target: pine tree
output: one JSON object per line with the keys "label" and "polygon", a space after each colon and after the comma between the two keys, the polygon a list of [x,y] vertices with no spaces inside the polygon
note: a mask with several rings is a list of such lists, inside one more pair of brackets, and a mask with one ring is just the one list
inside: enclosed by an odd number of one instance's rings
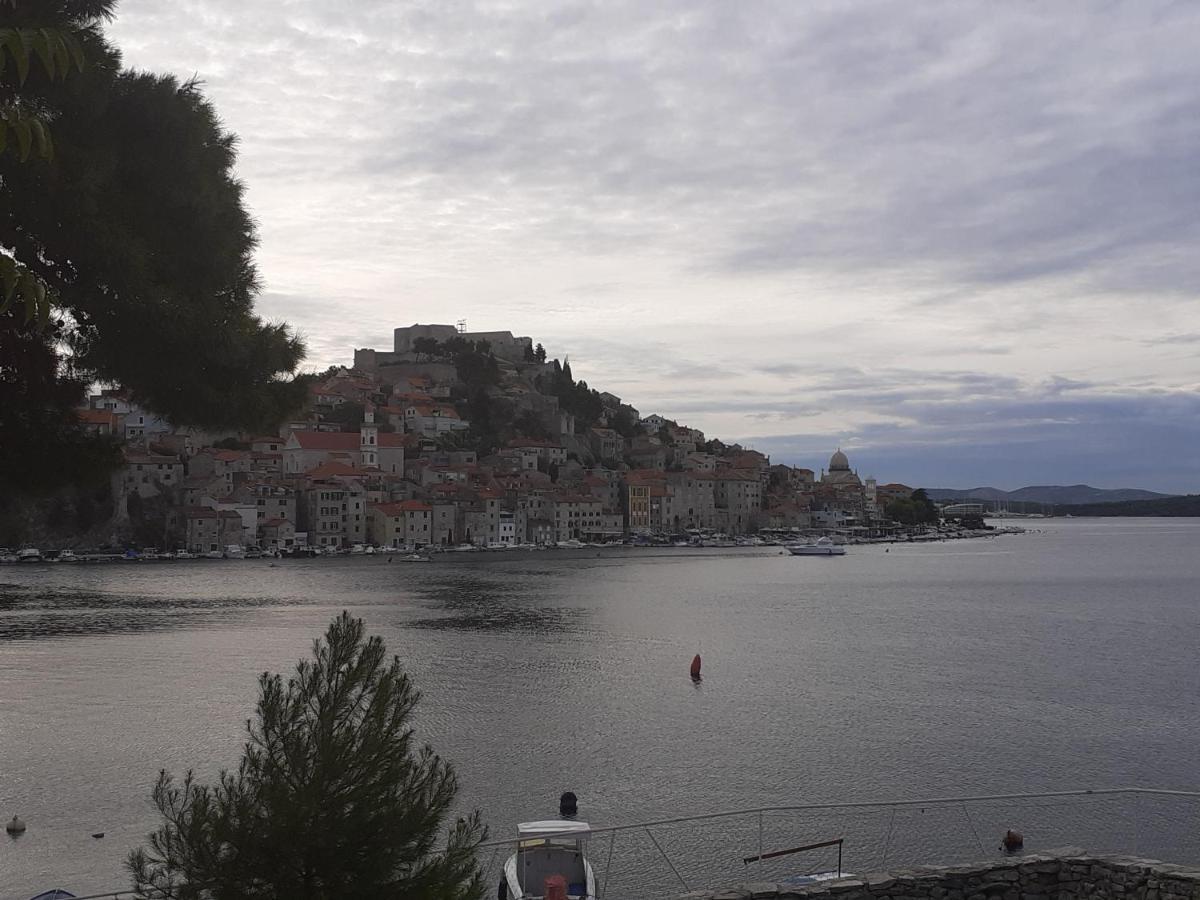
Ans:
{"label": "pine tree", "polygon": [[198,784],[190,770],[180,785],[162,771],[152,796],[166,822],[128,860],[138,897],[180,900],[285,900],[338,900],[363,897],[412,898],[478,898],[484,888],[474,849],[486,835],[477,812],[449,827],[445,851],[434,850],[458,788],[454,770],[428,747],[415,749],[409,719],[419,697],[394,656],[388,664],[381,638],[364,639],[364,623],[343,612],[285,685],[279,675],[262,674],[256,724],[248,723],[249,737],[237,772],[222,772],[216,787]]}

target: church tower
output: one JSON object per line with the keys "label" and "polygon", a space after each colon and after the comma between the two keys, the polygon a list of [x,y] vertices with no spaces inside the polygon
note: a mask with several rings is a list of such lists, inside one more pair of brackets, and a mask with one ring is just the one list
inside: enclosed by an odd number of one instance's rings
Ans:
{"label": "church tower", "polygon": [[374,420],[374,406],[368,402],[365,408],[363,422],[360,426],[360,465],[364,468],[378,467],[378,428]]}

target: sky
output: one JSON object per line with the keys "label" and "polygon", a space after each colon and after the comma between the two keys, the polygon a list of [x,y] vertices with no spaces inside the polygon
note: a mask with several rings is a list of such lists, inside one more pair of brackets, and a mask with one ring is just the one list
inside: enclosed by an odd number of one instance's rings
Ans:
{"label": "sky", "polygon": [[1082,484],[1200,492],[1200,310],[1196,309],[1200,251],[1200,4],[1152,2],[744,2],[373,0],[122,0],[109,32],[130,67],[197,77],[240,143],[238,173],[260,232],[261,315],[290,323],[308,339],[310,369],[351,362],[354,347],[390,348],[393,327],[433,321],[528,335],[571,363],[575,376],[634,405],[770,453],[772,460],[820,469],[839,445],[863,477],[940,487]]}

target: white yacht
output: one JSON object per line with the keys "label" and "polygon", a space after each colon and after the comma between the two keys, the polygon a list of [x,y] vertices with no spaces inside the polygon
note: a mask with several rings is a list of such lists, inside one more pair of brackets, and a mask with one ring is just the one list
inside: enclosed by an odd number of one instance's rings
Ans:
{"label": "white yacht", "polygon": [[591,830],[588,823],[568,820],[549,820],[518,824],[518,848],[505,863],[498,896],[502,900],[529,900],[546,896],[547,886],[560,879],[570,900],[595,900],[596,886],[593,870],[585,855],[586,842]]}
{"label": "white yacht", "polygon": [[786,549],[793,555],[800,556],[836,556],[845,555],[846,551],[844,546],[837,545],[828,537],[821,537],[815,541],[803,544],[795,544],[787,545]]}
{"label": "white yacht", "polygon": [[41,551],[35,548],[26,548],[18,551],[16,555],[17,562],[22,563],[34,563],[41,562],[43,558]]}

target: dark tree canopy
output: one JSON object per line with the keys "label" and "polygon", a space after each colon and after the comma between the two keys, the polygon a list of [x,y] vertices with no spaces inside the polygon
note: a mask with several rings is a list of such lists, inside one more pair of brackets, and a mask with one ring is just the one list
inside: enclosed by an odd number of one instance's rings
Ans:
{"label": "dark tree canopy", "polygon": [[[33,69],[21,89],[51,112],[54,156],[24,160],[11,153],[0,154],[0,247],[37,274],[54,295],[53,331],[26,324],[15,308],[0,316],[0,342],[28,348],[0,362],[0,423],[8,440],[30,449],[65,440],[60,427],[43,428],[43,420],[67,418],[85,380],[121,384],[135,401],[176,423],[210,428],[258,430],[282,419],[304,401],[305,384],[289,376],[304,354],[301,342],[283,325],[265,323],[254,314],[253,302],[258,286],[253,262],[254,228],[242,201],[242,186],[234,179],[235,142],[195,84],[182,84],[172,77],[121,71],[117,52],[98,35],[96,17],[111,11],[111,2],[0,3],[0,26],[29,19],[77,29],[88,59],[83,71],[56,81]],[[56,405],[47,407],[45,397],[58,393]],[[12,65],[0,77],[15,78]],[[41,366],[25,365],[38,356]]]}
{"label": "dark tree canopy", "polygon": [[190,771],[180,784],[163,772],[153,793],[165,824],[150,836],[150,848],[132,853],[129,862],[138,896],[182,900],[340,900],[361,897],[467,900],[481,895],[483,885],[474,850],[486,833],[475,813],[446,828],[458,784],[453,769],[426,747],[416,747],[409,721],[419,696],[393,655],[390,660],[379,637],[366,638],[363,623],[343,612],[286,684],[279,675],[262,675],[257,713],[237,772],[224,772],[214,787],[198,784]]}

